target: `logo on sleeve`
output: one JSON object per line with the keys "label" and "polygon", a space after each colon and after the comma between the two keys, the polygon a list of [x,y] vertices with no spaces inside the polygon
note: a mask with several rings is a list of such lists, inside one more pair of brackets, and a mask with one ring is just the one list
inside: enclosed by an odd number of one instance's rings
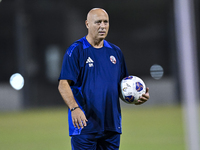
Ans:
{"label": "logo on sleeve", "polygon": [[116,64],[116,58],[114,56],[110,56],[110,61],[114,64]]}
{"label": "logo on sleeve", "polygon": [[89,67],[94,67],[94,63],[93,65],[94,61],[89,57],[88,56],[86,63],[87,65],[88,63]]}

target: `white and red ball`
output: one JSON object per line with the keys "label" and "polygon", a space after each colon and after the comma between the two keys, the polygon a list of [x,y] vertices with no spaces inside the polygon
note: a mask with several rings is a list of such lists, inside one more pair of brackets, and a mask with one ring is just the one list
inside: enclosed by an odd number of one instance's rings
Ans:
{"label": "white and red ball", "polygon": [[142,79],[136,76],[130,76],[123,78],[121,82],[121,91],[120,98],[125,102],[129,104],[133,104],[138,102],[137,101],[140,97],[141,95],[146,93],[146,86]]}

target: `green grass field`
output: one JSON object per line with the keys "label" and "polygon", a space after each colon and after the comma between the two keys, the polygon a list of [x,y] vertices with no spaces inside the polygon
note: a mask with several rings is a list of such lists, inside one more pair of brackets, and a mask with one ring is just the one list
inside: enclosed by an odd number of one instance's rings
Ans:
{"label": "green grass field", "polygon": [[[67,107],[60,107],[62,108],[35,109],[22,111],[18,112],[0,113],[0,149],[3,150],[70,150],[70,137],[68,136],[67,113]],[[122,121],[123,133],[121,137],[121,141],[120,150],[184,150],[185,148],[184,135],[182,122],[182,112],[181,107],[176,106],[172,107],[158,107],[131,106],[127,107],[122,107]]]}

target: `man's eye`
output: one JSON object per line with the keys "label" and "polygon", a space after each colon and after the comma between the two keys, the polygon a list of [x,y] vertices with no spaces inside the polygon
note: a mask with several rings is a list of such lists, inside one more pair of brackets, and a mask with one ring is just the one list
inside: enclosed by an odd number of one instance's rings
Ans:
{"label": "man's eye", "polygon": [[100,24],[102,23],[99,21],[95,23]]}

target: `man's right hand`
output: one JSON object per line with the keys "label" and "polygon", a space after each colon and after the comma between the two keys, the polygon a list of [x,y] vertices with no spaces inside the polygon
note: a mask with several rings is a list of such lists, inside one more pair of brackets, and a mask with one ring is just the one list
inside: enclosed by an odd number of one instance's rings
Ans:
{"label": "man's right hand", "polygon": [[71,112],[72,120],[72,122],[75,128],[76,126],[78,129],[82,128],[83,129],[86,125],[87,127],[87,121],[88,121],[83,111],[79,108],[76,109]]}

